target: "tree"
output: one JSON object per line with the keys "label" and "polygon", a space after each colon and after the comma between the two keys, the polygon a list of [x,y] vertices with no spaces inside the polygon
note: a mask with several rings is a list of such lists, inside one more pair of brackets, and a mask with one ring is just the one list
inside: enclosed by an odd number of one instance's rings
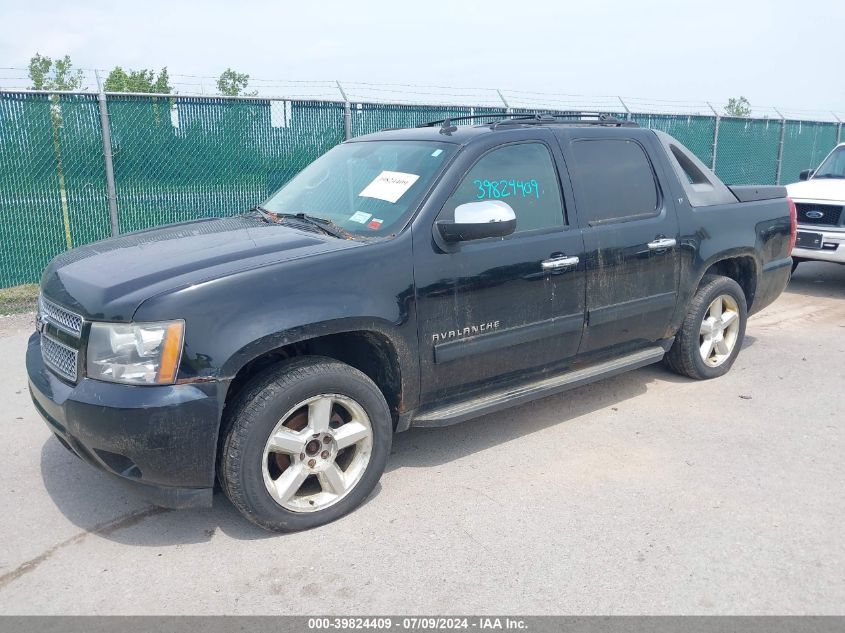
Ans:
{"label": "tree", "polygon": [[743,96],[736,98],[729,98],[728,103],[723,110],[727,116],[745,118],[750,117],[751,113],[750,102]]}
{"label": "tree", "polygon": [[29,76],[32,81],[32,89],[39,90],[78,90],[84,86],[84,73],[80,70],[74,70],[70,58],[67,54],[63,58],[54,60],[37,52],[30,60],[29,69]]}
{"label": "tree", "polygon": [[250,93],[244,92],[249,82],[249,75],[244,73],[239,73],[228,67],[220,76],[217,82],[217,86],[219,93],[225,96],[232,96],[247,95],[252,96],[257,94],[257,90]]}
{"label": "tree", "polygon": [[[54,60],[37,52],[30,60],[29,73],[33,89],[38,90],[60,91],[65,90],[78,90],[84,86],[84,73],[80,70],[74,70],[69,56]],[[62,136],[63,119],[60,98],[59,94],[53,93],[49,98],[54,153],[56,158],[56,167],[66,244],[68,249],[73,247],[67,191],[64,172],[61,142]]]}
{"label": "tree", "polygon": [[118,66],[110,72],[104,84],[104,90],[111,92],[124,92],[170,94],[173,90],[169,84],[169,77],[167,67],[162,68],[158,75],[151,69],[130,70],[127,72]]}
{"label": "tree", "polygon": [[152,86],[154,93],[169,94],[173,91],[169,83],[169,76],[167,67],[163,67],[159,73],[158,76]]}

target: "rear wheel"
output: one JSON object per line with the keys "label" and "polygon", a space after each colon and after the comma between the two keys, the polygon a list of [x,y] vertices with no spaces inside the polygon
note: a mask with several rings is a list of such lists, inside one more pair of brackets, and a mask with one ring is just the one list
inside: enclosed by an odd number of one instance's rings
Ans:
{"label": "rear wheel", "polygon": [[290,531],[310,528],[335,520],[358,506],[372,490],[384,470],[392,439],[392,419],[386,401],[377,386],[363,373],[343,363],[321,357],[303,357],[260,376],[240,395],[228,415],[218,472],[224,491],[235,506],[247,519],[269,530]]}
{"label": "rear wheel", "polygon": [[706,379],[718,377],[728,372],[737,357],[744,338],[747,318],[747,308],[744,292],[733,279],[709,274],[702,281],[692,301],[687,315],[666,358],[667,363],[674,371],[695,379]]}

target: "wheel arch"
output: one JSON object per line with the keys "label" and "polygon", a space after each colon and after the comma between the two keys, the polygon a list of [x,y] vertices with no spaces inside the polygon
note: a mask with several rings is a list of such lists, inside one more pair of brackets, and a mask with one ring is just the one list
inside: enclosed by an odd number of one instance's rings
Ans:
{"label": "wheel arch", "polygon": [[749,313],[756,297],[763,268],[754,249],[742,248],[723,251],[713,254],[706,259],[700,258],[683,267],[680,279],[679,298],[673,318],[666,332],[666,338],[670,339],[675,336],[681,327],[690,307],[692,301],[706,275],[715,274],[729,277],[739,284],[745,296]]}
{"label": "wheel arch", "polygon": [[756,258],[753,254],[745,253],[737,253],[723,256],[717,256],[702,267],[703,271],[696,282],[695,288],[700,287],[702,281],[706,275],[719,275],[735,280],[742,290],[745,296],[747,306],[749,313],[755,299],[760,273],[760,267]]}
{"label": "wheel arch", "polygon": [[254,376],[287,359],[309,355],[328,357],[350,365],[368,376],[381,390],[390,408],[395,424],[400,414],[404,413],[417,396],[418,382],[412,374],[412,352],[392,326],[375,320],[344,319],[344,320],[318,324],[305,328],[271,334],[242,348],[223,365],[224,375],[231,376],[224,395],[224,408],[232,402],[241,390]]}

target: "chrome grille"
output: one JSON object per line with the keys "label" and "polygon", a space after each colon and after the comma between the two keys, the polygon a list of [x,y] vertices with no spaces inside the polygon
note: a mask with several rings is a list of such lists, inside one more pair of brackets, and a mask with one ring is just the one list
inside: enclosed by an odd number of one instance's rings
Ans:
{"label": "chrome grille", "polygon": [[41,335],[41,349],[43,360],[48,367],[61,376],[72,381],[76,381],[77,377],[78,351],[71,348],[63,344],[44,334]]}
{"label": "chrome grille", "polygon": [[50,322],[58,327],[78,336],[82,333],[83,318],[79,315],[63,308],[42,297],[40,299],[40,310],[42,319]]}

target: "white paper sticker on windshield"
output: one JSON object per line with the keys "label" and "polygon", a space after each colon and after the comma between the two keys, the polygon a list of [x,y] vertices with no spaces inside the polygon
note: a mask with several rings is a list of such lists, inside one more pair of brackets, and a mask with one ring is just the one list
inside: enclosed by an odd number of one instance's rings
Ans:
{"label": "white paper sticker on windshield", "polygon": [[382,171],[374,180],[369,183],[365,189],[360,192],[358,196],[380,199],[393,203],[397,202],[408,189],[418,180],[419,176],[417,175],[400,172],[388,171]]}
{"label": "white paper sticker on windshield", "polygon": [[371,216],[371,214],[359,211],[350,216],[349,221],[364,224]]}

